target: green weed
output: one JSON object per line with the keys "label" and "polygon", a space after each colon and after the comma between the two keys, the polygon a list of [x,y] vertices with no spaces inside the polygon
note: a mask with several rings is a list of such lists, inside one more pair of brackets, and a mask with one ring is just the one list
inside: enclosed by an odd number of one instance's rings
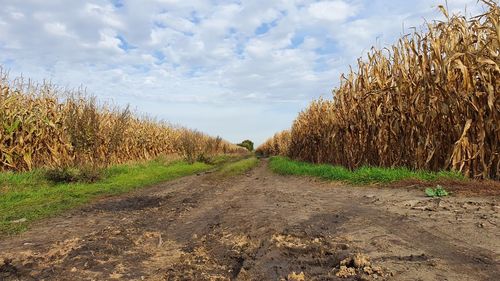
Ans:
{"label": "green weed", "polygon": [[425,194],[429,197],[444,197],[449,195],[450,193],[444,189],[441,185],[437,185],[437,187],[435,188],[426,188],[425,190]]}

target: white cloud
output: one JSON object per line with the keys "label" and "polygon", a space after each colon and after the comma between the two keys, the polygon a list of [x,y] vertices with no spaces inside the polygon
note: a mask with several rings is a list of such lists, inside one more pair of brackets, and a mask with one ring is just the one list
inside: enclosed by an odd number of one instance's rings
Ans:
{"label": "white cloud", "polygon": [[177,31],[186,33],[193,32],[195,28],[195,24],[187,19],[183,17],[176,16],[168,13],[162,13],[155,16],[154,15],[154,20],[156,24],[171,28]]}
{"label": "white cloud", "polygon": [[115,14],[115,9],[109,4],[103,6],[91,3],[87,3],[84,8],[85,14],[89,19],[100,21],[107,25],[107,26],[117,28],[121,28],[125,26],[118,18]]}
{"label": "white cloud", "polygon": [[310,5],[308,10],[311,15],[315,18],[334,22],[343,21],[350,17],[354,16],[356,13],[356,7],[351,4],[338,0],[333,1],[326,1],[316,2]]}
{"label": "white cloud", "polygon": [[45,30],[50,33],[54,35],[61,36],[70,36],[65,25],[59,22],[52,22],[48,23],[45,23],[44,26]]}
{"label": "white cloud", "polygon": [[12,19],[17,20],[23,19],[25,17],[23,13],[17,12],[11,12],[10,14]]}
{"label": "white cloud", "polygon": [[120,46],[121,42],[117,37],[117,32],[111,29],[105,29],[99,31],[100,37],[100,39],[97,45],[102,48],[111,50],[119,53],[123,51],[119,46]]}

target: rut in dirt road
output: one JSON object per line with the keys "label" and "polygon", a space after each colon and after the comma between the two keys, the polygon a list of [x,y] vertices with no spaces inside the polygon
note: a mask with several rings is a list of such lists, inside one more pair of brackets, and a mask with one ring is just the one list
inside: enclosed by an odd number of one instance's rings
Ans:
{"label": "rut in dirt road", "polygon": [[0,267],[0,280],[500,280],[499,258],[500,238],[498,231],[498,197],[463,198],[455,197],[438,200],[424,198],[420,190],[344,186],[336,183],[327,183],[304,178],[278,176],[267,171],[267,163],[264,159],[258,167],[244,175],[230,178],[222,178],[209,174],[187,177],[123,196],[103,200],[60,217],[49,219],[33,226],[31,230],[19,236],[0,241],[0,257],[6,261]]}

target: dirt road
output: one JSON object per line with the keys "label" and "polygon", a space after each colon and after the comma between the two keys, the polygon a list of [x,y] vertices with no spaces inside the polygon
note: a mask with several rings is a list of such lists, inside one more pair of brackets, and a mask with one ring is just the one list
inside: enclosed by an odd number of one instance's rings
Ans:
{"label": "dirt road", "polygon": [[442,199],[426,199],[420,189],[397,188],[351,187],[304,178],[276,176],[267,170],[266,161],[262,162],[258,167],[242,176],[221,179],[209,174],[187,177],[124,196],[106,199],[63,216],[46,220],[37,224],[29,231],[19,236],[0,241],[0,280],[461,280],[500,280],[500,260],[499,197],[450,197]]}

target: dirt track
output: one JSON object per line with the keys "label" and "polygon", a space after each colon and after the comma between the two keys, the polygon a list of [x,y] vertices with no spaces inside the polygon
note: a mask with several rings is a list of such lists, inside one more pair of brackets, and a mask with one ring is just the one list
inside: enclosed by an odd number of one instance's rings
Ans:
{"label": "dirt track", "polygon": [[106,199],[63,216],[38,223],[29,231],[19,236],[0,241],[0,280],[352,280],[500,280],[500,264],[499,197],[451,197],[440,200],[424,198],[420,189],[398,189],[344,186],[302,178],[277,176],[268,171],[264,160],[260,166],[245,175],[223,180],[208,174],[183,178],[124,196]]}

